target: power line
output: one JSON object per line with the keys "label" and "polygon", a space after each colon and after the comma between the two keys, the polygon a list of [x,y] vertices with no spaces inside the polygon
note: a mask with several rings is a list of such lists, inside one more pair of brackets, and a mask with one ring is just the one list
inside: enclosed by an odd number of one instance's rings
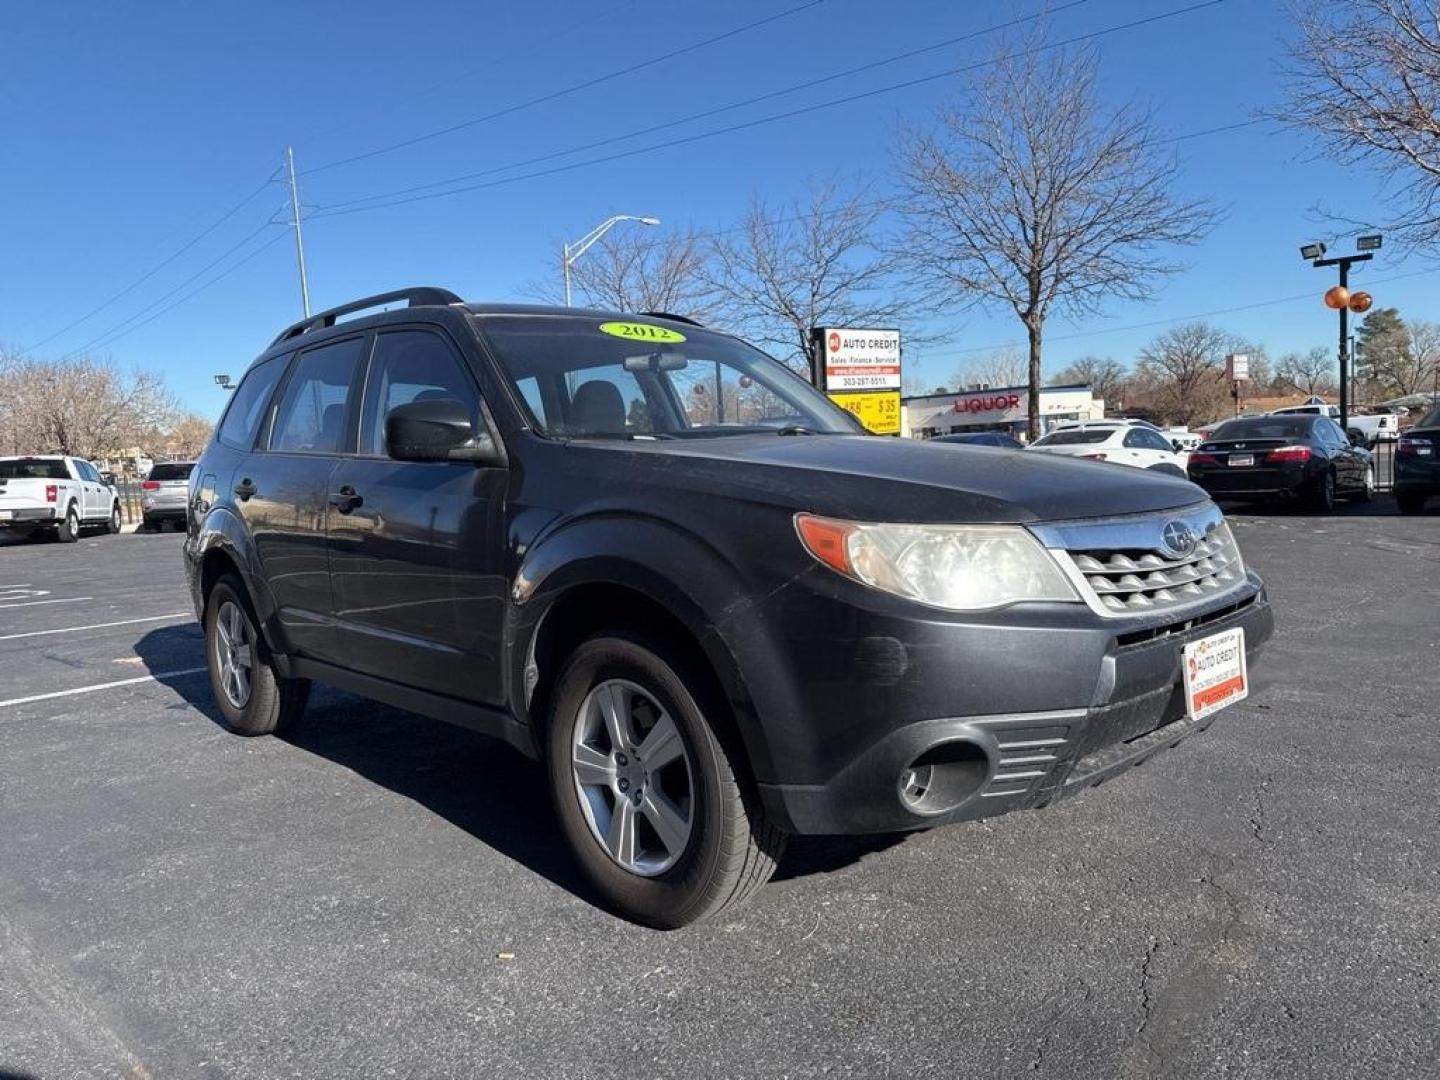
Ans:
{"label": "power line", "polygon": [[215,259],[164,294],[129,317],[116,324],[101,334],[66,354],[62,359],[69,359],[100,345],[106,344],[138,327],[126,329],[127,325],[144,316],[153,309],[178,293],[201,276],[208,272],[274,223],[268,219]]}
{"label": "power line", "polygon": [[329,204],[331,210],[376,200],[425,191],[541,163],[618,142],[651,134],[795,93],[950,47],[989,34],[1016,27],[1043,17],[1086,4],[1092,0],[1072,0],[1053,9],[1046,9],[925,46],[905,51],[861,65],[849,67],[828,75],[711,108],[672,120],[529,158],[434,182]]}
{"label": "power line", "polygon": [[263,192],[272,182],[268,179],[212,223],[178,249],[124,288],[82,316],[67,324],[43,339],[32,344],[24,351],[32,351],[45,345],[92,318],[132,292],[187,252],[226,222]]}
{"label": "power line", "polygon": [[[1046,335],[1046,342],[1062,342],[1163,327],[1196,320],[1206,319],[1314,299],[1317,293],[1312,290],[1303,293],[1203,312],[1116,327],[1109,327],[1060,335]],[[946,355],[959,355],[993,351],[1023,345],[1018,340],[1002,343],[945,350]],[[1435,269],[1428,268],[1375,279],[1368,284],[1380,285],[1440,272]]]}
{"label": "power line", "polygon": [[103,343],[108,345],[134,332],[201,293],[242,267],[286,237],[285,232],[279,232],[259,247],[202,285],[184,295],[165,307],[155,312],[147,318],[109,339]]}
{"label": "power line", "polygon": [[828,0],[809,0],[780,12],[731,29],[711,37],[667,52],[614,71],[500,109],[493,112],[385,146],[313,167],[299,175],[308,175],[386,154],[500,118],[625,76],[695,51],[821,5]]}
{"label": "power line", "polygon": [[[332,210],[320,209],[313,217],[320,218],[365,212],[536,179],[675,147],[808,114],[928,83],[972,71],[1010,59],[1038,54],[1217,6],[1228,0],[1204,0],[1184,7],[1079,35],[1032,49],[931,74],[699,133],[540,170],[440,191],[418,194],[363,206],[338,207]],[[379,200],[396,193],[382,193],[369,198]]]}

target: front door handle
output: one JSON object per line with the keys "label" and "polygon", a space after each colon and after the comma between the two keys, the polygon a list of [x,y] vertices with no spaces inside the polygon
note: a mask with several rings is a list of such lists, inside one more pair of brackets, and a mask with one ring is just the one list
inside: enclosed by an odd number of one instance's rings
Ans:
{"label": "front door handle", "polygon": [[245,478],[237,485],[233,489],[235,494],[243,501],[247,501],[257,493],[258,489],[255,485],[249,478]]}
{"label": "front door handle", "polygon": [[344,485],[336,492],[329,493],[329,503],[343,513],[348,513],[363,504],[363,497],[357,494],[354,488],[349,485]]}

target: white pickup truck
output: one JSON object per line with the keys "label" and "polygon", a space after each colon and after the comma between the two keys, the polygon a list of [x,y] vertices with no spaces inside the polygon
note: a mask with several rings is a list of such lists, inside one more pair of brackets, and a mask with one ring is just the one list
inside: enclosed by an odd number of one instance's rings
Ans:
{"label": "white pickup truck", "polygon": [[62,542],[74,542],[85,525],[103,525],[110,533],[120,532],[122,518],[120,502],[115,490],[105,483],[93,465],[84,459],[57,455],[0,457],[0,528],[17,530],[32,537],[50,531]]}
{"label": "white pickup truck", "polygon": [[[1391,414],[1359,415],[1352,412],[1348,418],[1348,432],[1360,432],[1365,436],[1368,446],[1372,448],[1380,441],[1396,441],[1399,437],[1399,418]],[[1275,410],[1274,415],[1300,414],[1323,415],[1340,422],[1340,410],[1336,404],[1308,404]]]}

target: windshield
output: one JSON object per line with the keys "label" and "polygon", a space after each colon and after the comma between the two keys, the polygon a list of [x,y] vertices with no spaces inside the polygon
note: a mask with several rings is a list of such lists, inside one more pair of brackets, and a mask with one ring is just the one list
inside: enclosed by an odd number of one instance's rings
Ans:
{"label": "windshield", "polygon": [[863,429],[843,410],[774,359],[736,339],[690,326],[679,330],[641,322],[609,322],[592,317],[519,315],[479,317],[478,325],[527,408],[537,429],[553,437],[695,438],[759,432],[861,435]]}
{"label": "windshield", "polygon": [[1424,417],[1420,421],[1416,426],[1422,428],[1431,428],[1440,427],[1440,407],[1437,407]]}
{"label": "windshield", "polygon": [[57,459],[14,458],[0,460],[0,479],[32,479],[63,480],[68,479],[69,475],[63,460]]}
{"label": "windshield", "polygon": [[154,465],[148,475],[148,479],[154,481],[170,481],[187,479],[194,467],[193,463],[167,463]]}
{"label": "windshield", "polygon": [[1211,434],[1210,441],[1226,441],[1250,439],[1301,439],[1308,435],[1312,422],[1308,417],[1299,418],[1276,416],[1245,418],[1225,422]]}
{"label": "windshield", "polygon": [[1114,433],[1115,429],[1067,429],[1054,432],[1037,440],[1033,445],[1036,447],[1093,444],[1103,443]]}

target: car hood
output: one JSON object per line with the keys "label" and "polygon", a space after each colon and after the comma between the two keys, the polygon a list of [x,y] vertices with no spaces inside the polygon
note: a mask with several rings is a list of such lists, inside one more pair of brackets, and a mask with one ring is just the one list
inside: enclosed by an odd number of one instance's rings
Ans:
{"label": "car hood", "polygon": [[622,470],[625,485],[647,481],[695,495],[738,498],[856,520],[918,522],[1040,522],[1153,512],[1196,504],[1209,497],[1190,481],[1117,465],[1052,455],[961,444],[932,444],[912,439],[856,436],[778,436],[765,433],[688,441],[574,442],[571,449],[586,453],[599,450],[610,464]]}

